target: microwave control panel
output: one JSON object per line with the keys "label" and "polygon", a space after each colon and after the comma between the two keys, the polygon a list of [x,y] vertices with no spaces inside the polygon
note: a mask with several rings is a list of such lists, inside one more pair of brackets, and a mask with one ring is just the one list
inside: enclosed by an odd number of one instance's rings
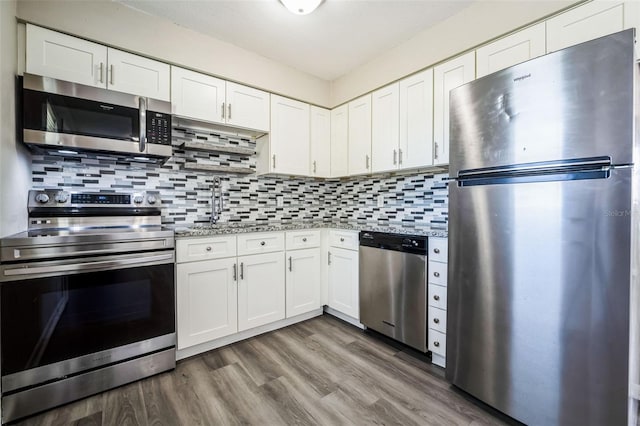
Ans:
{"label": "microwave control panel", "polygon": [[147,111],[147,142],[156,144],[171,145],[171,115],[152,111]]}

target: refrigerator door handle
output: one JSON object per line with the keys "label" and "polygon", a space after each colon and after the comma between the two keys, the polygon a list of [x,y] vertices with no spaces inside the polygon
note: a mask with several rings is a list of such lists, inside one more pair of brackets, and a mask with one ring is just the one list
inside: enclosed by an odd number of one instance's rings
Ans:
{"label": "refrigerator door handle", "polygon": [[546,172],[560,173],[575,170],[585,170],[602,169],[611,167],[611,157],[596,157],[592,158],[576,159],[550,162],[528,163],[499,167],[475,169],[461,170],[458,174],[459,179],[502,175],[527,174]]}

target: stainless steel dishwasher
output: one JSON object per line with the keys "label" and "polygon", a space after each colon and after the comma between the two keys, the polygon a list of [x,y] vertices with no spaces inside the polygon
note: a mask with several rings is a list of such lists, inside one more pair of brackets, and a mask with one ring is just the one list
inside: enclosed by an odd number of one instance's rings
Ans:
{"label": "stainless steel dishwasher", "polygon": [[427,237],[362,231],[360,235],[359,262],[359,274],[360,321],[368,328],[397,340],[422,352],[427,352]]}

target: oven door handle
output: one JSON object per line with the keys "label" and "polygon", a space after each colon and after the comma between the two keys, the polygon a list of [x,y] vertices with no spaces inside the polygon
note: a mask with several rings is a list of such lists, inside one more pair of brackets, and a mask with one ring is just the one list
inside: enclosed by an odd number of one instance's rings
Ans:
{"label": "oven door handle", "polygon": [[119,259],[92,261],[54,266],[35,266],[31,267],[27,265],[17,268],[4,270],[4,276],[18,276],[42,274],[48,274],[62,272],[72,272],[89,271],[102,268],[112,269],[123,266],[131,266],[145,264],[152,262],[173,261],[174,255],[173,253],[143,257],[124,259]]}

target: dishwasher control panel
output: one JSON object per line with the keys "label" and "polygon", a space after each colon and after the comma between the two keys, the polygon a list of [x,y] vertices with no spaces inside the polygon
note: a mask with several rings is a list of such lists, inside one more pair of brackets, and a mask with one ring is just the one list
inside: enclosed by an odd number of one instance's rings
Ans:
{"label": "dishwasher control panel", "polygon": [[364,231],[360,231],[360,246],[364,246],[390,250],[426,255],[428,247],[426,236],[422,236],[399,234]]}

